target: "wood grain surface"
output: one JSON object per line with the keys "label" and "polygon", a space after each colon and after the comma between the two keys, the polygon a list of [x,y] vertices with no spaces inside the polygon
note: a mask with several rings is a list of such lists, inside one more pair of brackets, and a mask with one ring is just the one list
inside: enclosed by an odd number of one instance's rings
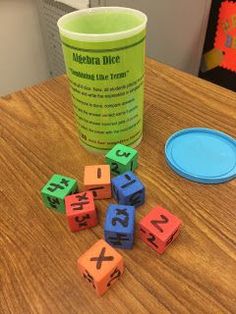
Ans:
{"label": "wood grain surface", "polygon": [[80,146],[75,127],[70,96],[66,77],[62,76],[2,98],[0,102],[0,161],[1,181],[0,185],[1,219],[0,257],[1,269],[0,313],[7,313],[182,313],[236,313],[236,229],[235,225],[236,211],[236,180],[224,184],[214,185],[205,185],[193,183],[178,176],[166,166],[163,150],[165,142],[170,135],[177,130],[189,127],[206,127],[215,128],[236,137],[236,94],[212,84],[148,59],[146,67],[145,108],[145,123],[144,138],[138,149],[140,158],[137,173],[146,186],[147,198],[145,205],[137,209],[136,221],[138,221],[157,204],[164,206],[183,220],[184,226],[180,235],[161,257],[137,238],[134,250],[118,250],[124,257],[126,268],[124,275],[103,297],[97,298],[92,288],[81,278],[76,265],[77,258],[99,239],[103,237],[103,225],[106,208],[109,201],[97,201],[101,223],[97,227],[74,234],[70,232],[64,215],[44,207],[40,195],[40,189],[54,172],[77,178],[81,186],[84,165],[103,163],[103,156],[91,154]]}

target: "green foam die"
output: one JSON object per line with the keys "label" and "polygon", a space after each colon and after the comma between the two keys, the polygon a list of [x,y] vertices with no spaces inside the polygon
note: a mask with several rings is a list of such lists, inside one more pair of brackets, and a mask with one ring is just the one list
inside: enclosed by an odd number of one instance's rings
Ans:
{"label": "green foam die", "polygon": [[133,171],[137,168],[138,164],[137,160],[138,158],[138,154],[136,150],[128,146],[126,146],[122,144],[117,144],[106,154],[105,158],[105,162],[110,165],[111,169],[111,173],[114,175],[119,175],[127,171]]}
{"label": "green foam die", "polygon": [[46,184],[41,190],[42,198],[45,206],[49,208],[53,208],[58,211],[64,213],[65,211],[65,202],[64,200],[67,195],[74,194],[78,189],[77,181],[75,179],[57,174],[54,174]]}

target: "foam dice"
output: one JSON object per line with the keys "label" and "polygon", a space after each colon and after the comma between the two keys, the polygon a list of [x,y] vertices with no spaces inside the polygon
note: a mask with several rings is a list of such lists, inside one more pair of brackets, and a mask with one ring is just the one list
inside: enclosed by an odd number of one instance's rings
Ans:
{"label": "foam dice", "polygon": [[134,237],[135,212],[135,206],[122,205],[112,204],[109,205],[106,213],[106,217],[104,227],[105,240],[114,247],[125,249],[130,249],[133,247]]}
{"label": "foam dice", "polygon": [[79,257],[78,262],[78,268],[82,275],[94,289],[98,295],[102,295],[114,284],[124,271],[124,266],[123,257],[114,249],[106,242],[104,240],[100,240],[87,250],[83,255]]}
{"label": "foam dice", "polygon": [[142,240],[157,252],[160,254],[162,254],[178,235],[182,224],[181,220],[162,207],[156,207],[149,212],[144,218],[140,220],[139,225],[139,235]]}
{"label": "foam dice", "polygon": [[66,214],[68,222],[69,227],[72,232],[76,232],[85,229],[96,226],[98,222],[97,213],[94,201],[92,192],[88,191],[87,191],[75,194],[66,197],[65,200],[66,210]]}
{"label": "foam dice", "polygon": [[125,205],[129,205],[137,207],[143,204],[145,199],[145,190],[144,186],[140,180],[135,176],[133,172],[130,171],[116,177],[111,180],[112,184],[112,188],[113,196],[117,201],[120,204]]}
{"label": "foam dice", "polygon": [[84,189],[87,190],[92,191],[94,199],[102,199],[111,198],[111,187],[110,170],[110,166],[108,165],[93,165],[91,166],[85,166],[84,175]]}
{"label": "foam dice", "polygon": [[126,146],[122,144],[117,144],[106,154],[105,158],[105,162],[109,164],[111,168],[111,173],[114,175],[118,175],[123,173],[127,171],[134,171],[135,168],[137,168],[138,164],[137,162],[138,154],[136,150],[128,146]]}
{"label": "foam dice", "polygon": [[54,174],[47,183],[41,190],[41,193],[43,201],[45,206],[49,208],[53,208],[56,210],[60,212],[65,212],[65,198],[66,196],[74,193],[78,191],[78,186],[76,180],[72,178],[64,176],[58,174]]}

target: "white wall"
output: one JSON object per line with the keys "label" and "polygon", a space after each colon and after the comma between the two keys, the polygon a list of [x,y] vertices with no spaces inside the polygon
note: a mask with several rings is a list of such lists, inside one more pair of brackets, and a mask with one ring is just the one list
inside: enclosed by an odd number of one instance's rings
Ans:
{"label": "white wall", "polygon": [[[147,53],[149,56],[187,72],[197,74],[201,55],[207,21],[211,0],[101,0],[101,5],[116,5],[127,6],[139,9],[147,13],[149,18],[147,42]],[[50,77],[48,63],[43,43],[36,2],[36,0],[0,0],[0,96],[11,92],[37,83]]]}
{"label": "white wall", "polygon": [[43,44],[36,3],[36,0],[0,0],[0,96],[1,96],[24,87],[32,85],[48,78],[49,78],[49,72],[47,64],[47,60]]}
{"label": "white wall", "polygon": [[134,8],[142,11],[146,13],[148,17],[147,50],[147,55],[160,61],[187,72],[197,75],[199,67],[208,19],[211,2],[211,0],[105,0],[106,5],[111,6],[122,6]]}

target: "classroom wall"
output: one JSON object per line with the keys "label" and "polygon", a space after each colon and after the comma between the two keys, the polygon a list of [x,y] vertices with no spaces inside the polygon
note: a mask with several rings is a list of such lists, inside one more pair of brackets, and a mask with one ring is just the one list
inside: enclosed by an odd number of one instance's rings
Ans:
{"label": "classroom wall", "polygon": [[[187,72],[197,75],[205,33],[211,0],[180,0],[176,1],[172,0],[104,0],[92,1],[92,5],[119,5],[132,7],[145,11],[149,16],[147,46],[147,53],[149,56]],[[0,96],[11,92],[37,83],[50,77],[48,62],[44,46],[37,7],[37,0],[0,0]]]}
{"label": "classroom wall", "polygon": [[199,68],[207,25],[211,2],[211,0],[105,0],[106,6],[122,6],[134,8],[145,12],[148,16],[147,49],[147,55],[159,61],[170,65],[186,72],[198,75]]}
{"label": "classroom wall", "polygon": [[32,85],[50,77],[47,64],[47,59],[43,43],[36,3],[36,0],[0,0],[0,97],[16,90]]}

